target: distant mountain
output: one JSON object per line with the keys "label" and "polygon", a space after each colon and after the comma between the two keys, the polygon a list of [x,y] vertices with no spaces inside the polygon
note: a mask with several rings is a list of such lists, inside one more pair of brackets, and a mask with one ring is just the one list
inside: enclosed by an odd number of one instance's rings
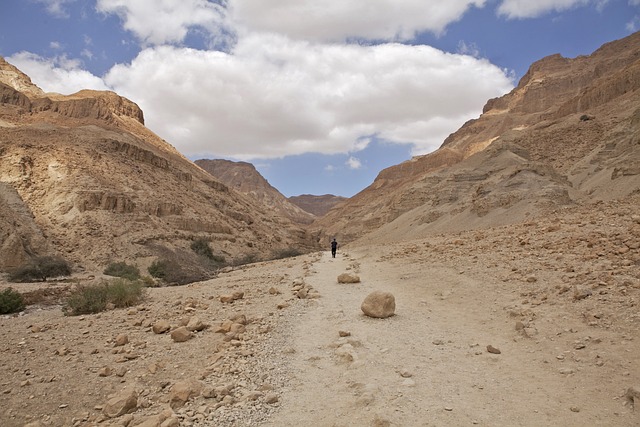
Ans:
{"label": "distant mountain", "polygon": [[189,264],[197,255],[189,248],[195,239],[209,240],[213,252],[229,261],[236,259],[267,259],[280,250],[291,248],[314,249],[317,244],[304,229],[268,206],[231,188],[198,167],[144,126],[143,113],[136,104],[111,92],[84,91],[68,96],[42,93],[27,76],[0,58],[0,226],[0,269],[12,268],[36,255],[53,254],[63,256],[78,269],[102,269],[108,262],[124,260],[144,264],[164,256]]}
{"label": "distant mountain", "polygon": [[414,238],[444,231],[469,229],[519,222],[577,203],[596,203],[600,200],[636,200],[640,192],[640,44],[640,32],[626,38],[606,44],[591,55],[569,59],[554,54],[533,64],[514,90],[499,98],[489,100],[479,118],[468,122],[447,138],[438,151],[383,170],[369,187],[345,202],[314,223],[314,228],[327,236],[340,236],[343,242],[360,238],[372,242]]}
{"label": "distant mountain", "polygon": [[229,187],[239,192],[249,196],[257,200],[262,204],[269,207],[279,214],[297,223],[304,224],[310,224],[316,217],[292,203],[266,180],[255,168],[252,164],[245,162],[235,162],[227,160],[218,159],[210,160],[202,159],[195,161],[195,164]]}
{"label": "distant mountain", "polygon": [[326,214],[330,210],[347,199],[348,198],[328,194],[319,196],[314,195],[304,194],[305,195],[294,196],[287,198],[290,202],[304,210],[311,213],[316,216],[320,217]]}

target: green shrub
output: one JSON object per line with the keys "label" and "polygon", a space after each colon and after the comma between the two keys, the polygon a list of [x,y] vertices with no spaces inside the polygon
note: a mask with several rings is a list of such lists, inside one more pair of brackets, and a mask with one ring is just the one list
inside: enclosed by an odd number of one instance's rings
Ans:
{"label": "green shrub", "polygon": [[44,281],[51,277],[66,276],[71,275],[71,270],[69,265],[63,258],[48,256],[34,258],[28,263],[9,273],[9,281],[15,282]]}
{"label": "green shrub", "polygon": [[131,281],[124,279],[117,279],[110,281],[104,281],[95,285],[82,285],[77,287],[68,297],[62,309],[66,315],[76,315],[98,313],[107,309],[108,305],[112,304],[115,308],[129,307],[139,303],[145,297],[145,289],[141,281]]}
{"label": "green shrub", "polygon": [[115,262],[108,265],[103,272],[106,276],[107,275],[124,278],[132,281],[136,280],[140,278],[140,272],[138,268],[134,265],[130,265],[125,262]]}
{"label": "green shrub", "polygon": [[0,314],[6,314],[18,312],[22,311],[25,307],[25,303],[22,295],[18,292],[9,287],[4,290],[0,293]]}

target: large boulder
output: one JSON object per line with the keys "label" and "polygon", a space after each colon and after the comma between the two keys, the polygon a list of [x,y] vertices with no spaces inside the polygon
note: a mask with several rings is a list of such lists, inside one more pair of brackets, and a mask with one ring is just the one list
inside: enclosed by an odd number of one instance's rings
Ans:
{"label": "large boulder", "polygon": [[368,295],[362,303],[361,308],[365,315],[375,318],[387,318],[394,315],[395,311],[395,298],[390,292],[374,291]]}

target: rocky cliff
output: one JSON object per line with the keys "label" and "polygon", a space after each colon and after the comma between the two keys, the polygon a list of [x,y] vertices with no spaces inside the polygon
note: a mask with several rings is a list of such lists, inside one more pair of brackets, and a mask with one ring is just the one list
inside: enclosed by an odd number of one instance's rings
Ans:
{"label": "rocky cliff", "polygon": [[195,164],[226,185],[256,200],[272,209],[280,215],[289,219],[296,223],[305,224],[310,224],[316,218],[309,212],[304,210],[292,203],[266,180],[256,169],[252,164],[245,162],[236,162],[220,159],[209,160],[205,159],[195,160]]}
{"label": "rocky cliff", "polygon": [[534,63],[515,89],[502,97],[489,100],[479,118],[468,122],[446,139],[440,149],[431,154],[419,157],[382,171],[372,185],[316,222],[315,227],[348,242],[378,230],[369,237],[384,240],[412,237],[454,229],[466,229],[519,221],[572,204],[615,199],[626,200],[636,197],[640,188],[640,127],[637,120],[640,114],[640,32],[624,39],[606,44],[591,55],[571,59],[553,55]]}
{"label": "rocky cliff", "polygon": [[215,253],[230,261],[240,258],[262,259],[270,257],[274,251],[293,247],[305,249],[315,248],[314,242],[304,230],[266,206],[230,188],[195,165],[143,125],[143,114],[136,104],[111,92],[82,91],[70,96],[44,93],[35,87],[25,75],[4,61],[0,61],[0,179],[1,267],[10,267],[34,255],[52,254],[61,255],[72,263],[76,269],[100,269],[109,262],[125,260],[143,265],[159,257],[174,256],[187,261],[195,254],[188,248],[195,239],[206,239]]}
{"label": "rocky cliff", "polygon": [[347,198],[330,194],[324,195],[316,195],[304,194],[302,195],[289,197],[289,201],[302,209],[319,217],[324,215],[337,205],[348,199]]}

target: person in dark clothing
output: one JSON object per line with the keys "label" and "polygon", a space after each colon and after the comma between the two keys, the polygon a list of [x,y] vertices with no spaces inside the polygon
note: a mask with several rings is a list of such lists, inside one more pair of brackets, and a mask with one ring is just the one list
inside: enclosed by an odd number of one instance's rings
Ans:
{"label": "person in dark clothing", "polygon": [[333,238],[333,239],[331,242],[331,249],[332,257],[334,258],[336,257],[336,253],[338,244],[335,238]]}

